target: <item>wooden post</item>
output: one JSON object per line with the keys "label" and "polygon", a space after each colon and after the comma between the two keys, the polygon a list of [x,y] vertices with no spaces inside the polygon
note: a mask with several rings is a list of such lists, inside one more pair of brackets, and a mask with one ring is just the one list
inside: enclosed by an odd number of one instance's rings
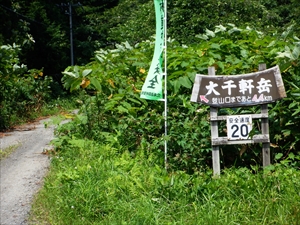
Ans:
{"label": "wooden post", "polygon": [[[262,153],[263,163],[263,167],[270,165],[270,142],[271,141],[262,143]],[[266,118],[262,118],[261,121],[262,134],[265,135],[269,135],[269,121],[268,117]],[[268,106],[267,104],[263,104],[262,106],[261,104],[261,114],[268,114]],[[259,71],[265,70],[266,68],[266,64],[260,64],[259,67]]]}
{"label": "wooden post", "polygon": [[[220,161],[219,146],[212,145],[212,154],[213,172],[214,176],[219,176],[220,174]],[[218,121],[211,121],[211,138],[218,138],[219,134],[218,133]],[[210,107],[210,118],[214,118],[218,116],[218,109],[214,107]],[[208,70],[208,75],[213,76],[215,76],[215,67],[209,67]]]}
{"label": "wooden post", "polygon": [[[270,138],[269,131],[268,104],[282,98],[286,97],[284,85],[281,77],[280,70],[278,66],[266,70],[266,64],[259,64],[259,72],[247,74],[241,74],[235,77],[229,77],[224,75],[216,76],[214,67],[208,67],[208,75],[197,74],[195,78],[191,99],[192,102],[196,102],[210,106],[211,141],[212,149],[212,156],[213,172],[214,176],[220,176],[220,157],[219,146],[224,145],[251,144],[262,143],[262,160],[263,167],[269,166],[271,163]],[[218,108],[233,107],[243,107],[253,105],[261,105],[261,114],[251,114],[251,120],[250,115],[218,116]],[[261,119],[261,134],[255,134],[249,138],[249,132],[252,128],[250,122],[253,119]],[[219,121],[227,121],[228,130],[227,137],[219,137],[218,126]],[[249,91],[249,96],[240,96],[242,91],[244,95],[244,91]],[[250,83],[244,84],[248,87],[241,87],[245,81]],[[256,88],[251,84],[252,82],[257,84]],[[261,92],[269,92],[266,95]],[[241,85],[239,88],[237,84]]]}

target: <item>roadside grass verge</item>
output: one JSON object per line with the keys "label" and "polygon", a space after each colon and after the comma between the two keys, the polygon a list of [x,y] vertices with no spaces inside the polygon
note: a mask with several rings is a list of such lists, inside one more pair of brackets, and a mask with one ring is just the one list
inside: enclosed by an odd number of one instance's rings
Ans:
{"label": "roadside grass verge", "polygon": [[25,118],[25,122],[27,122],[27,120],[34,120],[40,117],[45,117],[57,115],[61,113],[64,113],[69,112],[77,108],[78,106],[76,102],[77,98],[77,96],[68,96],[70,97],[66,97],[58,98],[44,104],[39,110],[31,112],[29,118]]}
{"label": "roadside grass verge", "polygon": [[14,144],[16,145],[12,145],[3,149],[1,147],[0,150],[0,160],[1,160],[7,157],[15,151],[21,144]]}
{"label": "roadside grass verge", "polygon": [[61,138],[52,157],[50,173],[45,180],[44,186],[36,197],[31,213],[30,224],[105,224],[109,225],[130,224],[213,224],[299,224],[300,218],[300,170],[279,164],[264,171],[253,171],[243,168],[225,169],[219,179],[214,179],[210,170],[189,175],[182,171],[166,172],[156,154],[150,153],[146,155],[141,150],[134,155],[126,151],[122,153],[108,144],[74,138]]}

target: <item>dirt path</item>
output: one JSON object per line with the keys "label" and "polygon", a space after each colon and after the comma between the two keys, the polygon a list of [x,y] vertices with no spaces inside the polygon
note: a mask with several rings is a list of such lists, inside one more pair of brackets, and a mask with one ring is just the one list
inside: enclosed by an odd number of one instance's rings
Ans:
{"label": "dirt path", "polygon": [[15,131],[6,134],[0,138],[0,148],[2,149],[15,144],[21,145],[10,156],[0,161],[0,191],[1,195],[0,208],[0,224],[2,225],[27,224],[27,220],[34,194],[38,191],[42,184],[43,179],[49,167],[49,159],[47,155],[43,154],[43,150],[49,148],[49,143],[54,137],[54,127],[52,126],[45,128],[43,123],[49,120],[42,120],[36,123],[27,125]]}

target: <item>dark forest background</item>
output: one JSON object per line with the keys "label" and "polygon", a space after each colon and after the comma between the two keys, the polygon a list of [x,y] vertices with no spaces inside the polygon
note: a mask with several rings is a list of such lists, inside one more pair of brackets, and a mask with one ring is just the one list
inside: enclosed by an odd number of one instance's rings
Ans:
{"label": "dark forest background", "polygon": [[[0,0],[0,45],[15,44],[21,46],[20,61],[30,68],[43,69],[44,73],[60,80],[62,71],[71,64],[70,41],[70,7],[72,11],[72,24],[74,55],[74,64],[83,65],[89,62],[96,49],[114,47],[114,44],[126,41],[133,44],[150,39],[155,33],[155,22],[153,1],[149,0],[81,0],[80,2],[56,0],[36,0],[32,1],[22,0]],[[280,34],[288,27],[294,25],[293,33],[299,34],[300,12],[299,0],[228,0],[224,1],[206,0],[202,1],[174,0],[168,2],[168,36],[184,44],[190,44],[200,40],[194,37],[208,29],[213,29],[216,25],[232,23],[239,27],[249,27],[272,34],[276,33]]]}

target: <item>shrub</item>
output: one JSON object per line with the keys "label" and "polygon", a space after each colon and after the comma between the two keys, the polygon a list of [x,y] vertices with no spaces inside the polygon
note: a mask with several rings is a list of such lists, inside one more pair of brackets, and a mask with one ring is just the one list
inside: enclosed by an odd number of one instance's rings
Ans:
{"label": "shrub", "polygon": [[[168,141],[168,155],[169,167],[184,170],[191,173],[209,165],[211,160],[210,151],[210,129],[208,117],[208,107],[201,105],[193,104],[189,101],[193,82],[196,73],[206,74],[208,66],[216,66],[217,74],[232,75],[257,71],[259,63],[266,63],[268,68],[277,64],[280,66],[288,97],[274,104],[270,104],[270,135],[274,153],[281,153],[285,156],[292,152],[298,155],[299,143],[299,116],[298,100],[299,94],[299,39],[292,37],[292,30],[288,30],[281,37],[266,35],[250,28],[242,29],[230,24],[226,27],[220,25],[213,30],[207,30],[203,35],[198,35],[199,43],[185,47],[172,40],[168,40],[168,125],[169,135],[166,137]],[[146,75],[146,70],[149,66],[152,54],[153,42],[148,41],[132,46],[127,43],[119,44],[112,50],[100,50],[96,52],[95,60],[83,67],[68,67],[64,73],[64,86],[73,89],[84,89],[94,96],[87,96],[82,107],[83,118],[74,131],[78,135],[94,140],[105,140],[112,141],[112,135],[118,148],[123,151],[128,150],[134,152],[141,147],[146,152],[153,152],[162,153],[165,138],[163,136],[164,131],[163,104],[155,101],[149,101],[139,98],[139,93]],[[249,146],[226,146],[222,148],[222,167],[239,166],[249,166],[261,162],[261,148],[258,144]],[[221,114],[238,113],[252,113],[258,110],[254,107],[249,108],[229,109],[220,110]],[[82,71],[86,76],[76,75],[77,71]],[[84,85],[89,80],[91,85]],[[82,132],[77,132],[78,128]]]}

